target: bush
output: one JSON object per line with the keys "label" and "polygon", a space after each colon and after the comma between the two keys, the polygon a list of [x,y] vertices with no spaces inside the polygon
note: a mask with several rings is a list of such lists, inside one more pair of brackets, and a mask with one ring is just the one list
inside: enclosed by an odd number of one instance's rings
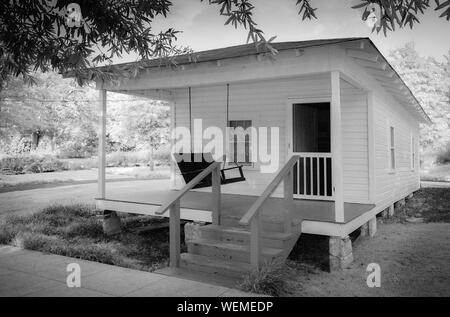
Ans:
{"label": "bush", "polygon": [[3,139],[1,143],[2,151],[3,152],[9,155],[20,155],[29,152],[31,149],[31,141],[29,138],[25,138],[20,135],[16,135],[8,139],[4,140]]}
{"label": "bush", "polygon": [[436,163],[441,165],[450,163],[450,143],[448,143],[445,149],[440,151],[437,156],[436,161]]}
{"label": "bush", "polygon": [[106,159],[107,163],[107,166],[121,167],[125,167],[134,166],[138,164],[141,165],[145,165],[151,160],[149,151],[127,152],[118,151],[108,154]]}
{"label": "bush", "polygon": [[98,164],[97,157],[91,157],[91,158],[61,159],[62,162],[66,165],[68,170],[86,170],[99,167],[98,166]]}
{"label": "bush", "polygon": [[170,146],[163,146],[158,149],[159,150],[154,151],[153,157],[156,162],[157,160],[159,164],[162,165],[169,165],[171,160],[171,150]]}
{"label": "bush", "polygon": [[[21,155],[7,155],[0,158],[0,173],[7,174],[43,173],[50,172],[70,170],[84,170],[98,167],[97,157],[81,159],[59,159],[52,155],[23,154]],[[106,162],[108,167],[122,167],[145,166],[151,162],[150,151],[128,152],[119,152],[111,153],[107,155]],[[155,161],[160,165],[168,165],[170,161],[170,151],[165,148],[160,151],[156,151],[154,155]]]}
{"label": "bush", "polygon": [[61,158],[82,158],[87,157],[93,154],[95,151],[94,147],[90,146],[88,146],[77,141],[73,141],[69,140],[58,146],[58,157]]}
{"label": "bush", "polygon": [[68,169],[67,164],[59,160],[54,157],[49,155],[40,156],[38,155],[26,154],[24,155],[8,156],[1,159],[0,162],[0,170],[4,173],[12,174],[35,173],[42,173],[49,172],[66,170]]}
{"label": "bush", "polygon": [[273,261],[269,262],[265,262],[258,270],[253,270],[246,275],[245,274],[243,281],[237,286],[244,291],[273,296],[282,296],[291,293],[292,291],[289,281],[288,272],[289,274],[289,268],[280,261]]}

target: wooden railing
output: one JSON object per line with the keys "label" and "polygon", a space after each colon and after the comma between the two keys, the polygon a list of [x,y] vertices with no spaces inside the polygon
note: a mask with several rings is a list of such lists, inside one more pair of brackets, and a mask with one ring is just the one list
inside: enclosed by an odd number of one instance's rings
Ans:
{"label": "wooden railing", "polygon": [[169,200],[161,205],[155,213],[157,215],[162,215],[169,209],[170,247],[170,259],[169,263],[170,267],[179,267],[180,259],[180,200],[185,194],[210,174],[212,174],[212,193],[213,197],[212,202],[212,220],[213,224],[220,224],[220,209],[221,203],[220,199],[221,195],[220,190],[221,181],[220,176],[220,172],[221,162],[214,162],[210,165],[188,183]]}
{"label": "wooden railing", "polygon": [[332,165],[332,154],[330,153],[312,152],[314,153],[306,152],[297,152],[298,160],[294,167],[294,195],[299,198],[316,199],[327,199],[332,200],[334,197],[333,192]]}
{"label": "wooden railing", "polygon": [[294,201],[293,198],[293,167],[298,162],[299,156],[294,154],[278,173],[262,194],[255,202],[244,216],[240,219],[240,224],[245,225],[250,225],[251,232],[250,245],[250,262],[253,267],[259,267],[261,259],[261,212],[262,207],[266,201],[276,189],[283,180],[284,184],[284,232],[291,233],[292,229],[292,213]]}

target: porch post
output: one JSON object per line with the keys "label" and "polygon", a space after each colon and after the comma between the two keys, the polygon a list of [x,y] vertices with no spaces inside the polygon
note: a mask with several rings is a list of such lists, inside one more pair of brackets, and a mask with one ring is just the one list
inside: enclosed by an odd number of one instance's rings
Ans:
{"label": "porch post", "polygon": [[176,126],[176,113],[175,102],[171,102],[169,103],[170,107],[170,127],[171,131],[170,140],[170,144],[171,148],[170,153],[170,185],[171,189],[175,189],[177,184],[176,183],[176,168],[175,164],[176,164],[174,157],[172,156],[172,152],[174,149],[175,142],[174,137],[174,133]]}
{"label": "porch post", "polygon": [[375,155],[374,132],[374,118],[373,91],[367,91],[367,108],[368,118],[367,123],[368,121],[368,165],[369,173],[368,175],[369,179],[368,198],[371,203],[375,201]]}
{"label": "porch post", "polygon": [[104,89],[100,89],[99,92],[99,134],[98,157],[98,198],[105,199],[105,178],[106,156],[106,109],[107,91]]}
{"label": "porch post", "polygon": [[342,151],[342,135],[340,89],[340,75],[339,71],[331,71],[331,107],[330,111],[331,121],[331,141],[332,163],[332,178],[334,191],[335,207],[335,221],[340,222],[344,222],[344,212],[343,189],[343,174]]}

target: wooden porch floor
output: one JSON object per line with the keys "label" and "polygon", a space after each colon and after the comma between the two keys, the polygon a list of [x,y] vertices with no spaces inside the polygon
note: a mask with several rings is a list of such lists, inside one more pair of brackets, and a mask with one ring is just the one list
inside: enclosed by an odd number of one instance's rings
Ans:
{"label": "wooden porch floor", "polygon": [[[136,186],[130,187],[129,183],[123,190],[117,189],[113,192],[107,191],[107,199],[124,202],[137,203],[143,203],[156,206],[160,205],[172,197],[177,191],[169,189],[169,182],[165,180],[153,181],[136,181]],[[294,218],[306,220],[325,222],[334,222],[334,202],[313,200],[295,199],[295,211]],[[221,197],[222,209],[222,213],[229,215],[242,216],[258,198],[256,195],[247,195],[222,193]],[[212,196],[210,192],[202,191],[190,191],[181,199],[181,208],[210,211]],[[375,207],[375,205],[368,204],[344,203],[344,223],[347,223]],[[263,212],[274,216],[281,215],[281,211],[283,207],[283,198],[271,197],[264,206]]]}

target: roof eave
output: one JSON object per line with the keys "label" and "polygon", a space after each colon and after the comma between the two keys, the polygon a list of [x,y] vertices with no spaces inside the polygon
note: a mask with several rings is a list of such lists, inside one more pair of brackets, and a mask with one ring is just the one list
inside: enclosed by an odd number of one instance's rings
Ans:
{"label": "roof eave", "polygon": [[421,119],[422,123],[429,124],[433,123],[432,122],[431,118],[428,116],[422,106],[403,79],[385,57],[379,50],[369,37],[367,37],[362,40],[366,40],[377,52],[383,59],[384,62],[388,65],[389,69],[393,71],[396,77],[407,90],[409,94],[414,100],[414,102],[409,101],[410,104],[415,108],[415,112],[418,114]]}

